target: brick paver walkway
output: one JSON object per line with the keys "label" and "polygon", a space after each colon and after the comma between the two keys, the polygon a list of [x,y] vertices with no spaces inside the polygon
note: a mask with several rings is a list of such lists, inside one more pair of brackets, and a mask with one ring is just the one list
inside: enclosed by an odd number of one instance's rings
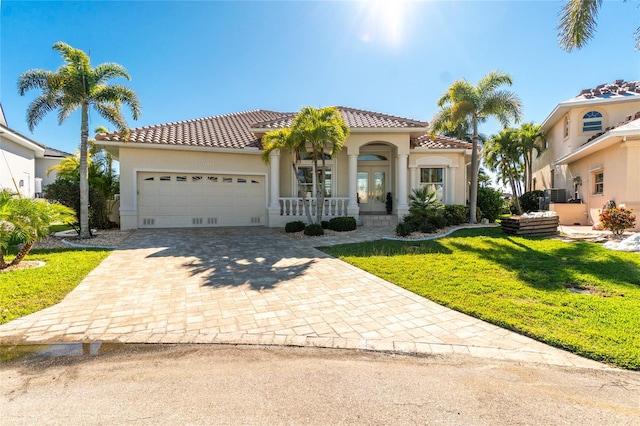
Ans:
{"label": "brick paver walkway", "polygon": [[[146,343],[204,343],[273,344],[396,351],[433,354],[460,353],[472,356],[604,369],[603,364],[579,357],[441,306],[327,255],[311,247],[346,240],[333,237],[316,240],[295,240],[269,228],[207,228],[202,229],[138,230],[120,249],[115,251],[93,271],[58,305],[0,326],[0,343],[94,341],[112,341]],[[348,238],[351,242],[388,234],[390,230],[377,230],[364,237],[362,233]]]}

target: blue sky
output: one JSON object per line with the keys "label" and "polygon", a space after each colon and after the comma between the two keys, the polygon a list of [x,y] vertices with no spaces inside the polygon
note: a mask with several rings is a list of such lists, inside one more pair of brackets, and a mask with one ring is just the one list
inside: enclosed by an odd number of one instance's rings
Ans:
{"label": "blue sky", "polygon": [[[605,1],[599,14],[597,35],[584,49],[568,53],[557,47],[556,25],[562,1],[466,1],[378,2],[300,1],[277,2],[157,1],[71,1],[23,2],[2,0],[0,30],[0,100],[10,127],[48,146],[71,152],[79,145],[79,112],[59,127],[55,112],[43,120],[32,134],[24,121],[27,106],[38,94],[35,90],[20,98],[15,85],[20,73],[35,67],[54,70],[62,64],[59,54],[50,48],[56,41],[64,41],[90,54],[93,67],[103,62],[116,62],[126,67],[133,79],[129,82],[119,80],[137,92],[143,106],[141,119],[128,123],[135,127],[256,109],[296,111],[303,106],[343,105],[428,121],[437,112],[437,99],[455,79],[465,79],[474,83],[494,68],[511,74],[515,82],[512,88],[522,99],[525,120],[541,123],[557,104],[578,94],[580,90],[618,79],[640,80],[640,53],[635,51],[633,34],[640,18],[637,2]],[[497,122],[487,122],[480,131],[489,134],[499,131]],[[95,113],[91,113],[91,128],[107,124]]]}

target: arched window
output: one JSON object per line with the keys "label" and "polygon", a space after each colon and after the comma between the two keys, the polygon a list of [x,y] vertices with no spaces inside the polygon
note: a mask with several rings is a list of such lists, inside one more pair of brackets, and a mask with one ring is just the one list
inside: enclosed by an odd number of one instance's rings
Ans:
{"label": "arched window", "polygon": [[600,112],[596,111],[590,111],[583,115],[583,126],[582,128],[583,132],[602,131],[603,127],[603,116]]}

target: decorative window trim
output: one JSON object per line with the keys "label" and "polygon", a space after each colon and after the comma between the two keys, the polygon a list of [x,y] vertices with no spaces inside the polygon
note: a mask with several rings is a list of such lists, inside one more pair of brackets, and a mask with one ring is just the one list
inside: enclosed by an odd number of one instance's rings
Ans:
{"label": "decorative window trim", "polygon": [[564,127],[563,132],[563,136],[564,140],[565,140],[569,139],[570,133],[570,123],[571,121],[568,114],[566,116],[565,114],[563,125]]}
{"label": "decorative window trim", "polygon": [[[438,202],[442,203],[442,204],[446,203],[447,184],[446,179],[447,181],[447,167],[420,167],[418,171],[419,175],[419,186],[422,187],[429,185],[433,185],[432,189],[436,191]],[[440,170],[441,176],[441,180],[437,181],[433,180],[429,180],[427,181],[423,180],[423,170]],[[439,184],[440,188],[437,188]]]}
{"label": "decorative window trim", "polygon": [[592,195],[603,195],[604,191],[604,182],[605,184],[604,175],[604,169],[600,169],[592,172],[593,180]]}

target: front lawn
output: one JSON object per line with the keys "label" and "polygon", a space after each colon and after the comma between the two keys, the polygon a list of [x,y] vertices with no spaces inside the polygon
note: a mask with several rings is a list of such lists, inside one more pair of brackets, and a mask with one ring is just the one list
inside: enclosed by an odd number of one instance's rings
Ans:
{"label": "front lawn", "polygon": [[0,272],[0,324],[8,322],[19,317],[27,315],[58,303],[72,290],[80,283],[82,279],[104,259],[108,256],[111,250],[98,250],[57,249],[53,250],[33,250],[23,261],[44,261],[46,266],[28,269]]}
{"label": "front lawn", "polygon": [[607,250],[594,243],[578,242],[566,243],[556,239],[526,238],[505,235],[499,228],[460,231],[447,238],[430,241],[379,241],[322,248],[328,253],[435,302],[583,356],[629,369],[640,370],[640,254]]}

